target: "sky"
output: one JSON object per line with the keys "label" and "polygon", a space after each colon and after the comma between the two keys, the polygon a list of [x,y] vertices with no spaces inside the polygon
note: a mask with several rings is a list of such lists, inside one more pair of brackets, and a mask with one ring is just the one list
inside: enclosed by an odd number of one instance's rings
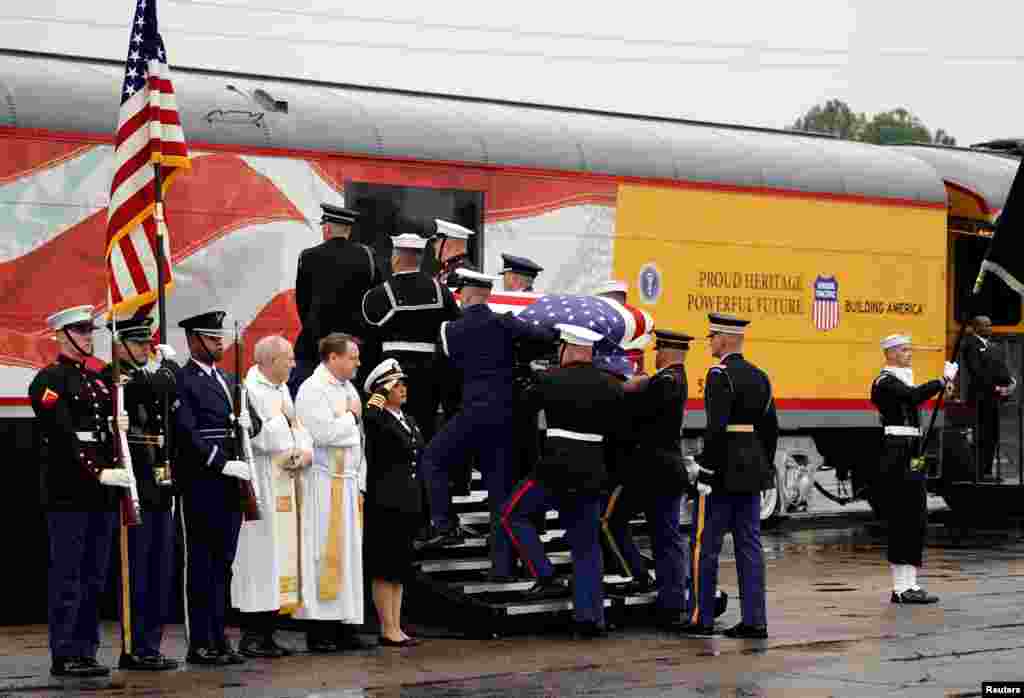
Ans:
{"label": "sky", "polygon": [[[157,0],[161,32],[173,65],[514,100],[780,128],[788,126],[812,106],[834,97],[867,114],[905,106],[934,131],[943,127],[962,146],[994,138],[1024,137],[1023,50],[1024,4],[1002,0],[977,0],[959,5],[920,0],[802,0],[687,2],[632,0],[628,3],[519,0],[515,2],[414,2],[403,0]],[[0,43],[3,47],[124,60],[135,0],[5,0],[0,6]]]}

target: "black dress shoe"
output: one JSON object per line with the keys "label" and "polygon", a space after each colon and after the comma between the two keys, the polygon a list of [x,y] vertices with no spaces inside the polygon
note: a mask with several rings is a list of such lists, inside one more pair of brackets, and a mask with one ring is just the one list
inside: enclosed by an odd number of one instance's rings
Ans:
{"label": "black dress shoe", "polygon": [[573,634],[575,639],[594,639],[607,637],[608,632],[605,626],[594,621],[574,621],[573,626]]}
{"label": "black dress shoe", "polygon": [[409,638],[398,641],[392,640],[383,636],[379,636],[379,645],[383,647],[396,647],[400,648],[417,646],[422,644],[420,640],[415,638]]}
{"label": "black dress shoe", "polygon": [[657,616],[654,621],[654,626],[661,630],[669,632],[678,632],[688,625],[688,621],[685,615],[681,612],[675,612],[659,611]]}
{"label": "black dress shoe", "polygon": [[714,618],[718,618],[725,613],[728,607],[729,595],[725,592],[720,590],[716,593]]}
{"label": "black dress shoe", "polygon": [[54,658],[51,668],[51,674],[58,677],[77,678],[93,678],[110,675],[110,669],[97,663],[94,659],[90,660],[85,658],[66,657],[64,658]]}
{"label": "black dress shoe", "polygon": [[899,594],[893,591],[891,597],[891,603],[898,604],[933,604],[939,601],[938,597],[930,594],[922,589],[910,589]]}
{"label": "black dress shoe", "polygon": [[335,641],[336,647],[341,651],[364,650],[376,648],[376,644],[363,638],[357,634],[353,633],[339,633]]}
{"label": "black dress shoe", "polygon": [[159,653],[153,654],[122,654],[117,667],[122,670],[163,671],[176,669],[179,665],[177,661],[166,657]]}
{"label": "black dress shoe", "polygon": [[460,527],[452,527],[445,529],[437,529],[433,533],[424,543],[422,547],[426,549],[434,549],[463,544],[466,537],[465,533]]}
{"label": "black dress shoe", "polygon": [[218,648],[222,661],[226,664],[231,665],[238,665],[245,664],[247,661],[244,656],[232,648],[228,643]]}
{"label": "black dress shoe", "polygon": [[222,666],[228,663],[217,649],[206,647],[197,647],[189,650],[186,656],[186,662],[192,664],[211,666]]}
{"label": "black dress shoe", "polygon": [[264,647],[269,647],[278,650],[281,654],[280,656],[285,657],[294,655],[295,651],[289,647],[278,643],[273,632],[266,634],[263,640]]}
{"label": "black dress shoe", "polygon": [[712,637],[721,633],[713,626],[710,626],[688,623],[681,626],[677,631],[681,636],[696,637]]}
{"label": "black dress shoe", "polygon": [[534,585],[523,592],[523,596],[529,600],[533,600],[563,596],[567,594],[569,590],[567,585],[564,579],[556,575],[545,578],[538,578]]}
{"label": "black dress shoe", "polygon": [[768,635],[766,625],[759,625],[755,626],[746,624],[742,622],[724,631],[724,635],[731,638],[748,639],[767,639]]}
{"label": "black dress shoe", "polygon": [[263,658],[270,659],[279,658],[285,656],[282,649],[274,645],[268,645],[266,638],[259,636],[247,636],[242,639],[239,646],[239,651],[243,656],[251,658]]}
{"label": "black dress shoe", "polygon": [[323,654],[335,653],[339,651],[338,644],[332,640],[325,638],[319,638],[315,639],[307,639],[307,650],[312,653]]}

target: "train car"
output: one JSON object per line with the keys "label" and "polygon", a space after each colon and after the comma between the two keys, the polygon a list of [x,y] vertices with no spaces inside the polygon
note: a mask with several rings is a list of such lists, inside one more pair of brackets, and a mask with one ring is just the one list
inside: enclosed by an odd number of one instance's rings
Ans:
{"label": "train car", "polygon": [[[1004,203],[1017,160],[997,151],[872,146],[815,134],[286,79],[176,67],[173,78],[194,168],[171,185],[166,198],[175,286],[166,306],[171,320],[212,308],[225,309],[242,323],[248,348],[268,332],[298,333],[293,291],[297,254],[320,240],[319,203],[352,205],[364,213],[355,234],[387,260],[391,233],[431,233],[435,217],[456,221],[477,231],[470,253],[485,271],[497,272],[502,251],[529,256],[546,268],[536,286],[542,293],[586,293],[603,280],[620,277],[631,285],[628,302],[651,313],[657,324],[703,336],[707,311],[731,312],[752,319],[747,353],[772,376],[784,434],[778,456],[779,486],[764,495],[764,516],[773,516],[806,500],[815,469],[828,466],[866,482],[872,459],[866,444],[879,423],[866,396],[881,362],[877,339],[896,330],[914,335],[919,375],[937,375],[956,327],[956,302],[980,260],[980,242]],[[56,353],[43,319],[56,308],[83,303],[105,306],[104,239],[122,63],[0,50],[0,410],[0,426],[17,461],[16,482],[31,497],[36,486],[26,385]],[[712,359],[699,341],[688,359],[692,395],[686,432],[696,449],[703,424],[701,380]],[[1015,298],[999,322],[1006,337],[1021,332],[1020,300]],[[173,329],[168,341],[182,351],[184,338]],[[98,334],[100,357],[110,349]]]}

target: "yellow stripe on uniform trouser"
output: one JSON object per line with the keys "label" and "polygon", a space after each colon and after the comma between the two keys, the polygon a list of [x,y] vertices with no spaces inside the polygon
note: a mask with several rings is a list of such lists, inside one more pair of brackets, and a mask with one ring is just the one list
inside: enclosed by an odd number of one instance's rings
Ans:
{"label": "yellow stripe on uniform trouser", "polygon": [[699,495],[698,504],[692,528],[694,532],[692,562],[692,589],[691,599],[693,606],[690,623],[695,625],[699,623],[700,613],[700,559],[702,539],[706,522],[706,495]]}
{"label": "yellow stripe on uniform trouser", "polygon": [[628,563],[622,553],[615,540],[609,524],[619,498],[622,492],[623,486],[620,485],[615,488],[610,496],[606,509],[601,519],[601,528],[608,544],[626,576],[635,577]]}

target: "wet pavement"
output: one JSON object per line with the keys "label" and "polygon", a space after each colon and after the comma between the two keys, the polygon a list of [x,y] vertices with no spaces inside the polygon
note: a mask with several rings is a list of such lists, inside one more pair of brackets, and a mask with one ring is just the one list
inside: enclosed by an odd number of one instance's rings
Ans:
{"label": "wet pavement", "polygon": [[[627,625],[604,640],[574,641],[566,634],[522,635],[489,641],[463,639],[421,628],[428,641],[416,648],[371,650],[327,656],[300,655],[276,661],[252,661],[231,669],[189,668],[162,674],[115,672],[111,678],[87,683],[51,679],[44,626],[5,628],[0,637],[0,695],[64,695],[68,689],[96,695],[324,697],[595,696],[980,696],[982,680],[1024,680],[1024,538],[1019,529],[953,533],[934,525],[921,582],[942,599],[939,605],[920,607],[893,606],[888,603],[890,581],[881,540],[862,524],[802,526],[791,522],[765,534],[769,592],[769,640],[683,639],[647,628]],[[720,583],[735,599],[737,575],[727,545]],[[174,657],[184,655],[183,629],[170,627],[164,649]],[[100,660],[113,663],[118,629],[108,623]],[[724,627],[738,621],[738,602],[720,620]],[[284,633],[289,644],[302,647],[301,635]]]}

